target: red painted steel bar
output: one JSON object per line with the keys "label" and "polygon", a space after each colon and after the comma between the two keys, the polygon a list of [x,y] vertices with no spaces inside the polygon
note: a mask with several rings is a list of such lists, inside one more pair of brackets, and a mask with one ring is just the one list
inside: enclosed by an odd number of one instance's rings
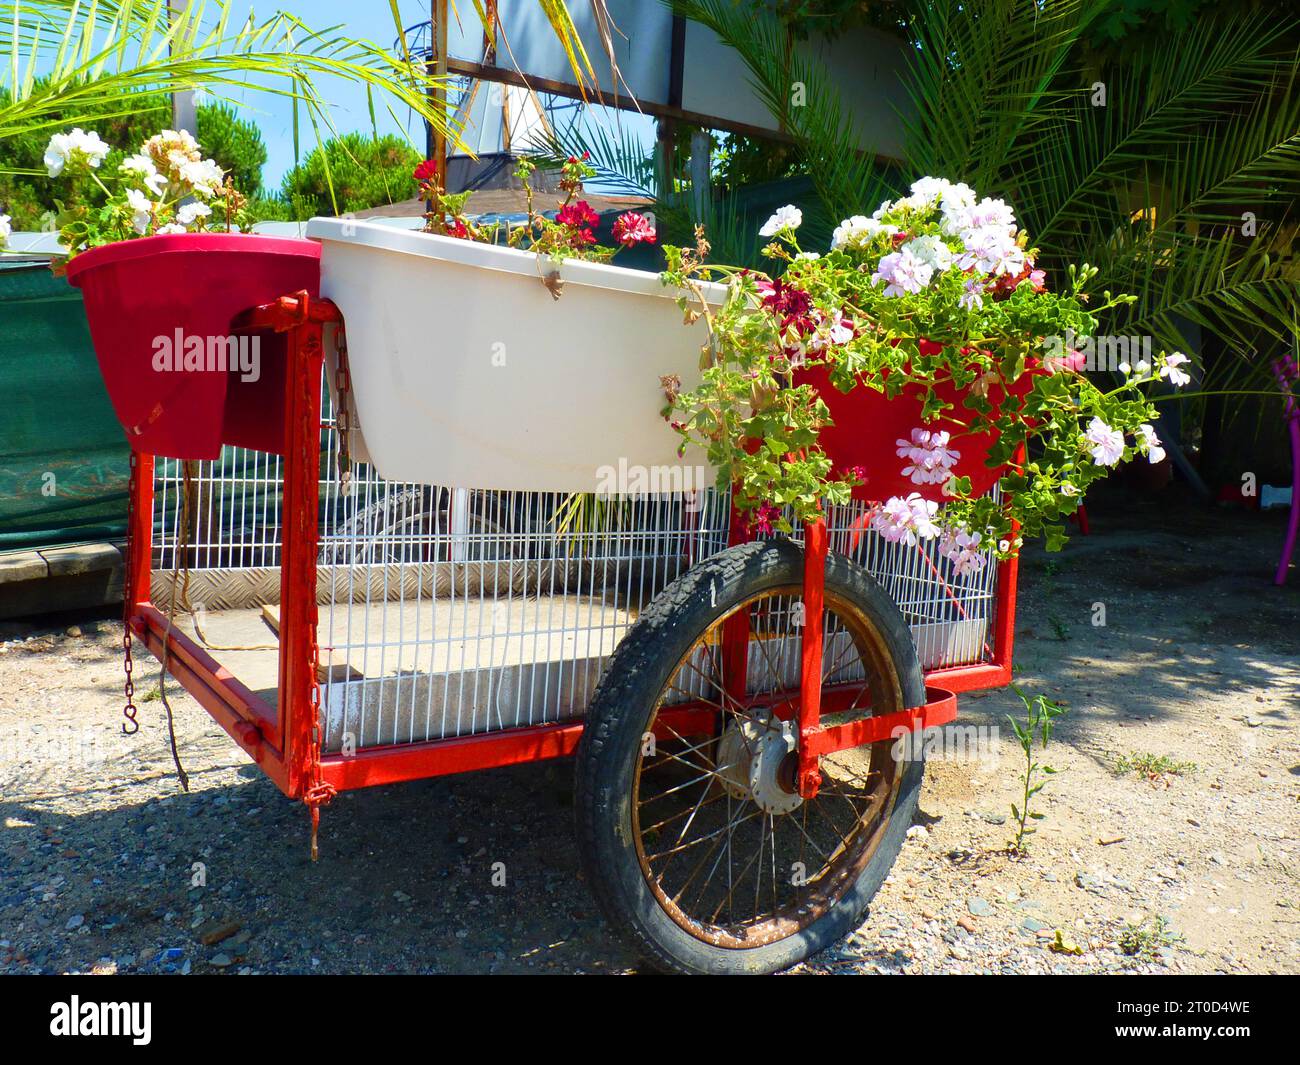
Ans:
{"label": "red painted steel bar", "polygon": [[803,609],[803,626],[801,636],[801,679],[798,715],[799,741],[798,791],[806,800],[815,797],[819,789],[821,778],[816,754],[812,749],[811,738],[820,731],[822,683],[825,571],[828,549],[828,537],[825,523],[821,518],[805,525]]}

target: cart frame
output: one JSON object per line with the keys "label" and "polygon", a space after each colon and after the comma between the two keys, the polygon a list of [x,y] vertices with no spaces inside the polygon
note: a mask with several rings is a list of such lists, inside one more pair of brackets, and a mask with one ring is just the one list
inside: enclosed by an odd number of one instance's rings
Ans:
{"label": "cart frame", "polygon": [[[300,292],[250,310],[239,319],[239,328],[271,329],[286,334],[285,444],[278,708],[253,692],[194,640],[170,624],[167,614],[151,601],[154,455],[138,451],[129,505],[129,546],[124,615],[128,628],[287,796],[305,800],[314,813],[338,791],[568,756],[577,750],[584,720],[563,721],[405,744],[365,747],[353,753],[322,753],[319,722],[320,688],[317,673],[317,599],[319,471],[322,412],[320,384],[325,358],[324,327],[343,322],[334,303]],[[1011,679],[1017,573],[1016,560],[998,562],[991,661],[928,671],[926,705],[830,727],[820,725],[820,714],[836,710],[838,688],[820,686],[822,595],[828,539],[825,524],[820,522],[805,526],[805,598],[808,620],[802,633],[803,688],[774,698],[776,716],[797,719],[800,737],[798,789],[807,798],[817,793],[819,756],[953,721],[960,692],[1005,686]],[[665,720],[681,730],[710,710],[687,702],[665,711]],[[732,514],[731,543],[747,539],[743,523]],[[723,655],[747,655],[747,637],[743,633]]]}

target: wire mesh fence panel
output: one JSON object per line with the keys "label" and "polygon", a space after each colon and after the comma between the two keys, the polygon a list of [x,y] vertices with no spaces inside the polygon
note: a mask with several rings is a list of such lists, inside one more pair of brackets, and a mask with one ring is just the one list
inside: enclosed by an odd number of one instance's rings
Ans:
{"label": "wire mesh fence panel", "polygon": [[[582,714],[615,647],[651,599],[691,566],[727,547],[730,520],[728,495],[716,491],[670,496],[567,496],[560,493],[487,491],[383,481],[366,464],[352,466],[345,492],[325,388],[320,480],[320,538],[317,579],[325,748],[330,751],[424,741],[566,720]],[[279,602],[282,461],[274,455],[228,449],[220,460],[190,464],[189,531],[182,536],[186,472],[179,463],[159,463],[156,476],[154,560],[156,582],[186,568],[209,611]],[[992,561],[961,576],[932,542],[890,543],[869,528],[867,505],[856,503],[829,512],[830,548],[863,564],[899,606],[912,630],[924,669],[990,661],[997,569]],[[798,685],[798,641],[762,649],[784,684]],[[848,634],[826,632],[827,663]]]}

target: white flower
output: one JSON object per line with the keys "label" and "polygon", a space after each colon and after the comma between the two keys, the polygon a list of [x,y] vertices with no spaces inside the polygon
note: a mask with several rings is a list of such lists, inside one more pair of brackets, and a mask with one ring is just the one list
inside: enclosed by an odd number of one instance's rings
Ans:
{"label": "white flower", "polygon": [[842,346],[852,340],[856,334],[851,323],[845,321],[842,310],[836,310],[833,315],[827,316],[818,311],[813,311],[817,321],[817,328],[806,344],[808,349],[819,352],[833,346]]}
{"label": "white flower", "polygon": [[87,132],[77,126],[68,133],[53,134],[48,144],[43,159],[49,177],[58,177],[70,162],[83,162],[96,169],[111,149],[94,131]]}
{"label": "white flower", "polygon": [[120,165],[119,171],[140,176],[146,189],[155,196],[162,196],[166,186],[166,179],[159,173],[153,161],[147,155],[138,154],[127,157]]}
{"label": "white flower", "polygon": [[998,548],[999,553],[1005,554],[1009,552],[1011,548],[1011,543],[1007,540],[999,540],[997,550]]}
{"label": "white flower", "polygon": [[156,231],[157,235],[171,235],[184,234],[188,232],[186,226],[173,222],[160,227]]}
{"label": "white flower", "polygon": [[1096,463],[1103,466],[1115,466],[1123,456],[1125,444],[1122,433],[1110,427],[1098,416],[1094,416],[1084,434],[1085,440],[1092,445],[1090,451]]}
{"label": "white flower", "polygon": [[759,231],[759,235],[765,237],[771,237],[781,230],[792,230],[798,228],[802,222],[802,211],[794,205],[787,205],[778,209],[767,221]]}
{"label": "white flower", "polygon": [[1186,355],[1179,352],[1175,352],[1166,358],[1160,370],[1160,376],[1169,380],[1174,387],[1181,387],[1190,383],[1192,379],[1190,375],[1178,367],[1191,362]]}
{"label": "white flower", "polygon": [[137,234],[143,235],[147,232],[152,220],[153,206],[149,199],[138,189],[129,189],[126,194],[127,206],[132,210],[132,225]]}
{"label": "white flower", "polygon": [[11,216],[7,214],[0,214],[0,247],[5,247],[12,232]]}
{"label": "white flower", "polygon": [[935,271],[931,265],[920,260],[905,247],[901,251],[890,253],[882,258],[872,278],[873,282],[887,281],[884,296],[894,296],[920,292],[928,285]]}
{"label": "white flower", "polygon": [[1073,484],[1069,482],[1062,482],[1059,487],[1059,491],[1061,495],[1070,498],[1079,495],[1079,489]]}
{"label": "white flower", "polygon": [[181,180],[192,187],[196,194],[209,197],[214,195],[221,186],[224,179],[224,172],[213,159],[198,161],[187,161],[181,164],[179,171]]}
{"label": "white flower", "polygon": [[1153,426],[1148,423],[1142,423],[1138,428],[1140,450],[1145,453],[1151,463],[1156,464],[1164,460],[1166,452],[1161,445]]}
{"label": "white flower", "polygon": [[62,172],[67,162],[71,149],[70,135],[65,133],[56,133],[51,137],[44,154],[43,161],[49,177],[58,177]]}
{"label": "white flower", "polygon": [[794,257],[795,261],[815,261],[820,259],[820,253],[808,251],[797,253]]}
{"label": "white flower", "polygon": [[974,268],[985,274],[1017,274],[1023,270],[1025,263],[1024,251],[1016,242],[1013,232],[998,226],[983,226],[963,229],[960,234],[966,250],[957,258],[957,265],[964,270]]}
{"label": "white flower", "polygon": [[196,202],[191,202],[183,205],[177,211],[177,222],[184,226],[191,225],[196,219],[209,217],[212,213],[212,209],[207,205]]}
{"label": "white flower", "polygon": [[975,204],[975,192],[965,183],[952,183],[946,179],[927,176],[919,179],[912,184],[909,195],[897,201],[892,205],[892,209],[925,210],[938,201],[944,214],[952,214]]}
{"label": "white flower", "polygon": [[953,255],[949,247],[940,237],[933,235],[924,235],[902,245],[902,249],[910,250],[919,260],[928,264],[937,272],[942,272],[950,268],[953,262]]}
{"label": "white flower", "polygon": [[985,567],[987,561],[982,551],[981,544],[982,536],[979,532],[971,533],[963,527],[946,531],[938,546],[938,553],[952,562],[956,574],[960,576],[979,571]]}
{"label": "white flower", "polygon": [[946,431],[932,431],[921,428],[913,428],[909,439],[896,439],[898,457],[907,459],[910,464],[901,470],[901,474],[910,478],[914,484],[945,484],[951,479],[951,470],[960,458],[960,452],[949,448],[950,434]]}
{"label": "white flower", "polygon": [[832,249],[845,248],[862,249],[876,236],[882,234],[891,235],[898,232],[898,226],[881,223],[876,219],[858,215],[845,220],[833,231],[831,245]]}
{"label": "white flower", "polygon": [[875,511],[871,520],[871,527],[889,542],[901,542],[913,547],[921,539],[931,539],[938,535],[940,530],[933,520],[938,508],[938,502],[924,500],[918,493],[912,493],[905,498],[893,496]]}

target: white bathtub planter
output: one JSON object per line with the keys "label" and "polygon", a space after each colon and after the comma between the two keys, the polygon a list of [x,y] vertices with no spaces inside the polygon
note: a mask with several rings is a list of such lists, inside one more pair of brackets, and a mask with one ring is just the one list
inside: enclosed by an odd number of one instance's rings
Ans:
{"label": "white bathtub planter", "polygon": [[[337,303],[345,318],[355,408],[368,457],[383,478],[463,487],[580,492],[610,490],[611,473],[628,470],[618,491],[649,492],[692,490],[711,485],[692,482],[704,456],[699,450],[677,457],[678,438],[664,424],[660,375],[677,373],[688,389],[699,382],[704,323],[685,327],[674,289],[665,288],[659,274],[570,259],[558,264],[529,252],[352,220],[317,218],[308,223],[307,236],[322,243],[321,294]],[[557,269],[564,287],[556,300],[541,278]],[[707,285],[708,294],[721,302],[724,286]]]}

